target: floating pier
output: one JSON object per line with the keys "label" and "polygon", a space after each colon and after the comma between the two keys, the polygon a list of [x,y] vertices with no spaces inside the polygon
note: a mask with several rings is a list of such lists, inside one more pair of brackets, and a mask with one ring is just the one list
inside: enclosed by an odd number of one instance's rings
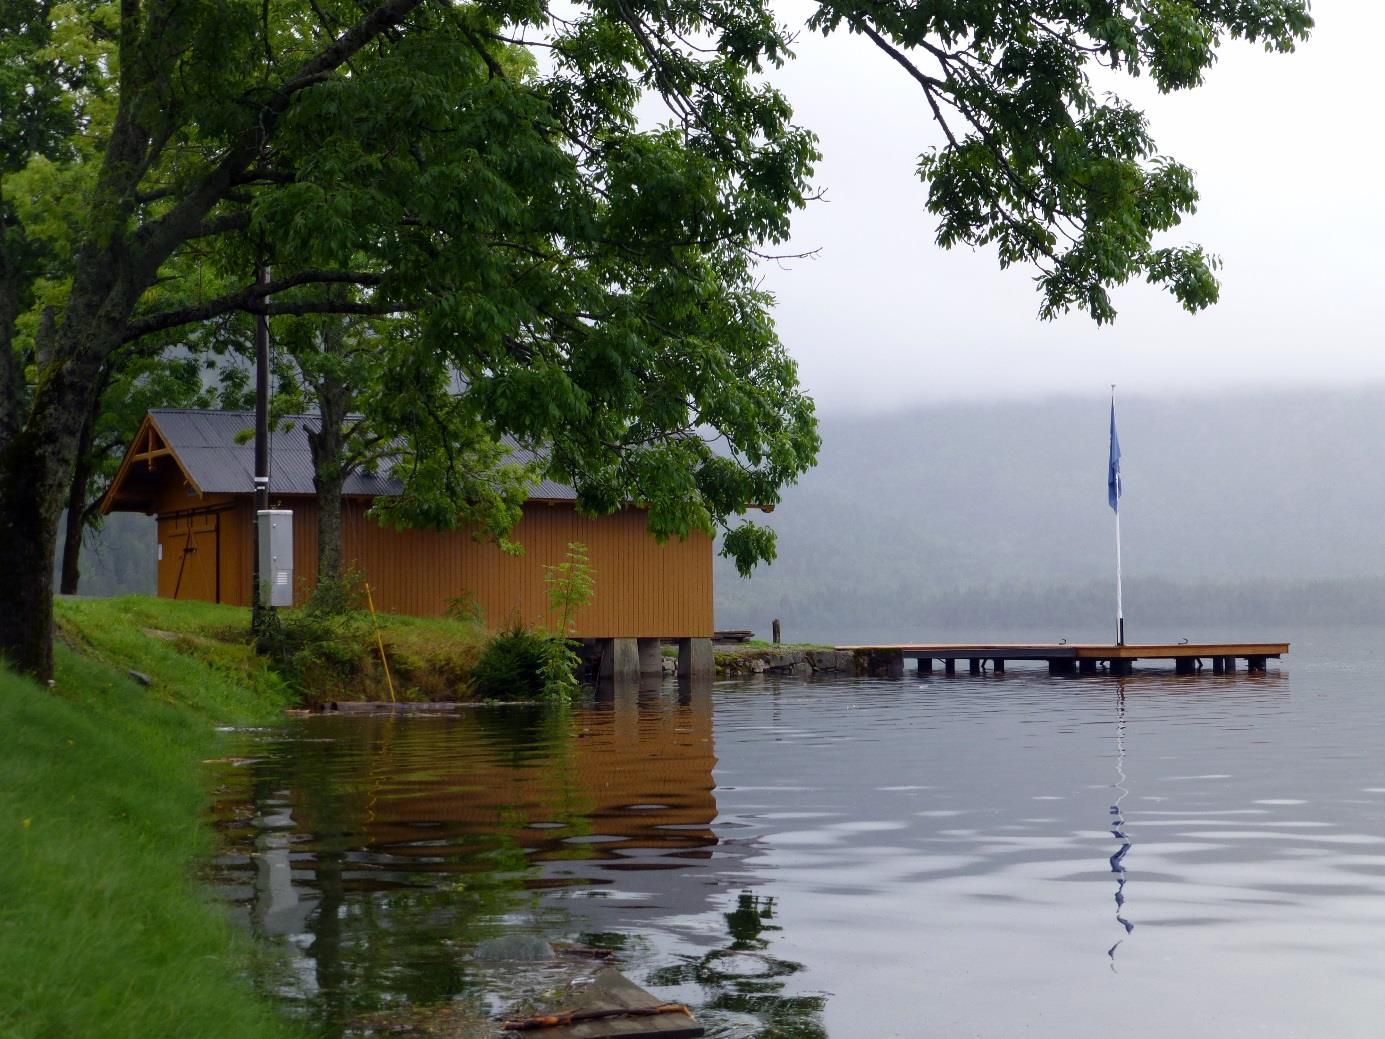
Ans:
{"label": "floating pier", "polygon": [[916,659],[920,673],[931,673],[935,661],[941,663],[946,674],[955,674],[959,660],[965,663],[970,674],[981,674],[988,668],[994,673],[1004,673],[1008,661],[1046,661],[1050,674],[1091,674],[1130,675],[1137,660],[1172,661],[1177,674],[1192,674],[1208,670],[1214,674],[1235,673],[1243,663],[1248,672],[1265,672],[1268,659],[1277,659],[1289,651],[1289,643],[1196,643],[1128,645],[1059,642],[1011,644],[984,643],[859,645],[835,647],[856,654],[858,673],[889,677],[903,677],[905,659]]}

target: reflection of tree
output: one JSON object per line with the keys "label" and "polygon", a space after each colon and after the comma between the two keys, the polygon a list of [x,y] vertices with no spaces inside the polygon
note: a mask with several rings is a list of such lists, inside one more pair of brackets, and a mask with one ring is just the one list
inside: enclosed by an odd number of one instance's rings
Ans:
{"label": "reflection of tree", "polygon": [[758,1018],[762,1026],[755,1034],[755,1039],[826,1039],[827,1033],[820,1016],[826,1005],[826,996],[796,996],[784,994],[786,979],[802,970],[804,965],[769,955],[770,933],[781,929],[774,921],[774,899],[745,892],[738,896],[736,908],[724,915],[730,937],[729,945],[694,958],[688,956],[682,964],[656,971],[649,980],[655,986],[698,984],[709,994],[703,1005],[706,1009],[748,1015]]}
{"label": "reflection of tree", "polygon": [[[275,755],[250,765],[237,779],[250,782],[245,795],[254,807],[222,803],[222,817],[252,824],[225,828],[227,853],[249,877],[243,904],[259,936],[287,941],[303,958],[290,978],[272,984],[279,994],[303,1004],[312,1033],[340,1037],[361,1016],[403,1004],[441,1004],[463,997],[473,989],[465,948],[496,931],[497,923],[526,900],[525,883],[534,871],[510,826],[479,834],[448,826],[393,822],[400,792],[408,793],[433,765],[396,738],[396,719],[368,720],[328,730],[337,738],[295,741],[292,753]],[[264,861],[273,857],[279,884],[272,886]],[[413,830],[413,845],[398,838]]]}
{"label": "reflection of tree", "polygon": [[[315,1034],[350,1035],[364,1017],[404,1006],[439,1006],[487,989],[491,975],[467,955],[473,944],[501,932],[527,930],[552,937],[572,930],[571,902],[542,897],[550,888],[614,886],[622,870],[670,871],[709,855],[716,838],[710,691],[688,692],[686,697],[630,696],[604,709],[480,709],[447,719],[360,716],[304,720],[256,747],[257,757],[226,773],[217,811],[226,845],[217,875],[260,935],[288,950],[293,966],[267,982],[270,990],[299,1005]],[[619,952],[626,937],[616,928],[605,931],[603,912],[595,912],[578,944]],[[681,911],[700,914],[706,907],[701,887],[669,885]]]}

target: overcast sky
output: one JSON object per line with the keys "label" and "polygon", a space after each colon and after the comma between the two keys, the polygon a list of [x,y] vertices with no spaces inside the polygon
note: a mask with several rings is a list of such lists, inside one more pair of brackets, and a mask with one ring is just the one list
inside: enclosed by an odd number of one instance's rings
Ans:
{"label": "overcast sky", "polygon": [[[991,251],[939,250],[914,167],[919,152],[938,139],[920,93],[894,64],[861,37],[800,35],[797,62],[774,77],[793,101],[799,121],[818,132],[824,157],[816,179],[828,196],[797,217],[791,251],[821,249],[820,257],[765,271],[782,337],[800,363],[802,380],[824,412],[854,411],[957,398],[1036,396],[1060,391],[1099,395],[1113,382],[1131,394],[1210,393],[1268,386],[1385,382],[1381,248],[1385,237],[1381,93],[1371,49],[1385,33],[1385,5],[1366,0],[1315,3],[1316,30],[1310,42],[1293,55],[1271,55],[1243,44],[1226,50],[1203,88],[1167,97],[1156,95],[1147,81],[1113,80],[1126,95],[1148,109],[1159,148],[1194,168],[1202,198],[1198,212],[1170,240],[1199,242],[1224,260],[1222,302],[1200,316],[1188,316],[1172,298],[1140,284],[1118,291],[1116,325],[1098,329],[1082,314],[1040,323],[1032,272],[1017,267],[1001,272]],[[802,24],[810,5],[792,0],[777,8],[789,24]]]}

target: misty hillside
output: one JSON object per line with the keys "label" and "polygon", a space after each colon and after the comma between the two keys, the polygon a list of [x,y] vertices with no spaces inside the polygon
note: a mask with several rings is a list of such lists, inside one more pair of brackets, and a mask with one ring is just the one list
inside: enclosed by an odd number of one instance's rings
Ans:
{"label": "misty hillside", "polygon": [[[923,618],[964,622],[1012,608],[1014,622],[1027,624],[1056,607],[1075,620],[1105,623],[1113,593],[1113,517],[1106,501],[1108,403],[1099,397],[1030,403],[962,404],[868,417],[824,417],[821,461],[764,521],[779,532],[779,560],[744,582],[726,560],[717,561],[718,626],[768,630],[769,618],[780,616],[793,635]],[[1164,401],[1126,397],[1117,402],[1124,485],[1121,516],[1127,614],[1231,608],[1201,601],[1195,589],[1216,588],[1220,597],[1246,600],[1234,609],[1260,611],[1288,587],[1308,596],[1342,598],[1344,585],[1384,607],[1385,564],[1385,387],[1367,391],[1243,396]]]}

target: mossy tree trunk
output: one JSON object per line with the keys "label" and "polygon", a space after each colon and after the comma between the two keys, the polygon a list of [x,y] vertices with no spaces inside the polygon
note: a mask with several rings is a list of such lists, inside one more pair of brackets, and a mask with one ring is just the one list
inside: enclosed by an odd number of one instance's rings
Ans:
{"label": "mossy tree trunk", "polygon": [[314,470],[314,483],[318,504],[318,584],[339,583],[343,577],[343,488],[349,464],[346,454],[346,425],[350,403],[350,394],[343,384],[330,378],[323,380],[316,388],[320,420],[318,430],[309,430],[308,437]]}

